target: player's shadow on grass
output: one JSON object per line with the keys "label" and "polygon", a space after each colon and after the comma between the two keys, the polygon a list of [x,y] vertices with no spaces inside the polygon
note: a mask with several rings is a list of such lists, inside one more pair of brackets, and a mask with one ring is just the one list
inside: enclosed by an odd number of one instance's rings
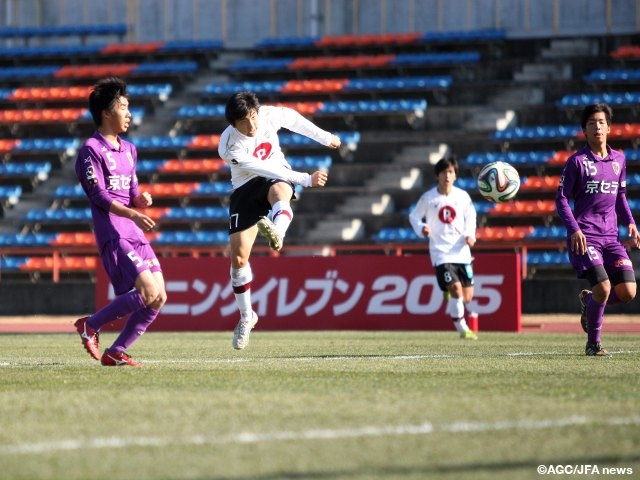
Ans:
{"label": "player's shadow on grass", "polygon": [[243,476],[215,476],[203,478],[200,480],[320,480],[352,477],[357,478],[379,479],[420,476],[420,478],[444,478],[448,476],[455,478],[460,474],[497,473],[511,473],[515,479],[518,475],[527,476],[537,475],[537,467],[541,465],[570,465],[574,466],[584,465],[597,466],[601,469],[605,467],[635,467],[640,460],[640,455],[623,456],[577,457],[569,459],[534,459],[506,462],[466,463],[460,463],[453,465],[423,465],[389,466],[377,468],[373,467],[365,467],[349,469],[335,470],[289,472],[280,472],[271,474]]}

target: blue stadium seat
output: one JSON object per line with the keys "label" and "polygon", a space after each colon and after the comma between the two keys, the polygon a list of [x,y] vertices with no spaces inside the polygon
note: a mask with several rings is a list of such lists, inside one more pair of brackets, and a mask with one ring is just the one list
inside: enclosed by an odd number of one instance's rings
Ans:
{"label": "blue stadium seat", "polygon": [[262,40],[255,45],[256,48],[280,48],[284,47],[289,48],[297,48],[313,46],[321,37],[309,36],[307,37],[293,37],[271,38],[266,38]]}
{"label": "blue stadium seat", "polygon": [[56,46],[30,46],[0,47],[0,58],[8,58],[25,59],[39,57],[47,57],[56,56],[54,57],[66,56],[71,57],[85,55],[98,55],[102,46],[98,45],[60,45]]}
{"label": "blue stadium seat", "polygon": [[544,164],[548,163],[548,160],[554,156],[555,151],[527,151],[525,152],[486,152],[469,154],[464,161],[465,162],[471,165],[478,165],[478,166],[495,161],[504,161],[515,165],[520,164]]}
{"label": "blue stadium seat", "polygon": [[606,103],[612,106],[629,106],[627,105],[637,106],[640,102],[640,93],[636,92],[624,92],[620,93],[614,93],[570,94],[564,96],[556,104],[561,107],[584,107],[584,106],[596,103]]}
{"label": "blue stadium seat", "polygon": [[399,54],[392,60],[388,63],[393,66],[424,65],[455,65],[469,63],[476,63],[480,61],[480,56],[479,52],[446,52],[442,53],[427,53],[405,54]]}
{"label": "blue stadium seat", "polygon": [[533,266],[558,266],[567,265],[569,261],[568,256],[566,252],[550,251],[552,252],[544,251],[541,252],[537,251],[528,251],[526,257],[528,265]]}
{"label": "blue stadium seat", "polygon": [[147,149],[154,149],[159,148],[163,149],[174,148],[186,148],[193,140],[194,136],[151,136],[149,137],[141,137],[136,139],[136,145],[138,150]]}
{"label": "blue stadium seat", "polygon": [[246,81],[242,82],[231,82],[219,83],[217,82],[208,84],[202,91],[203,94],[218,95],[231,95],[238,91],[252,91],[259,95],[263,93],[278,93],[286,85],[287,81],[271,81],[257,82]]}
{"label": "blue stadium seat", "polygon": [[157,50],[160,52],[187,52],[185,53],[200,51],[220,51],[224,46],[223,40],[175,40],[167,42]]}
{"label": "blue stadium seat", "polygon": [[173,62],[170,61],[166,62],[153,62],[143,63],[137,66],[131,73],[139,75],[143,74],[147,75],[152,74],[182,74],[193,73],[198,70],[198,64],[194,61],[181,61]]}
{"label": "blue stadium seat", "polygon": [[62,223],[70,221],[75,222],[91,222],[91,215],[90,208],[67,208],[65,209],[41,209],[29,211],[23,218],[24,221],[28,223],[53,223],[60,222]]}
{"label": "blue stadium seat", "polygon": [[74,155],[80,145],[80,140],[71,138],[52,138],[30,139],[26,138],[21,140],[14,149],[19,151],[36,152],[42,151],[55,152],[66,152],[69,156]]}
{"label": "blue stadium seat", "polygon": [[20,198],[22,194],[22,187],[18,185],[0,185],[0,202],[6,204],[10,205],[14,205],[18,203]]}
{"label": "blue stadium seat", "polygon": [[324,156],[295,156],[287,157],[287,160],[294,170],[298,170],[311,169],[315,170],[320,169],[329,169],[332,164],[332,160],[330,156],[326,155]]}
{"label": "blue stadium seat", "polygon": [[506,30],[498,29],[490,29],[486,30],[480,30],[440,32],[427,32],[422,38],[426,43],[439,42],[449,42],[453,41],[462,42],[467,42],[480,40],[484,41],[503,40],[507,39],[507,34]]}
{"label": "blue stadium seat", "polygon": [[629,82],[640,82],[640,69],[613,69],[609,70],[605,69],[601,69],[592,71],[592,72],[584,77],[584,81],[592,83],[607,82],[613,83],[618,82],[622,83]]}
{"label": "blue stadium seat", "polygon": [[231,64],[228,68],[231,72],[258,71],[271,71],[286,70],[289,64],[296,60],[293,58],[280,58],[276,59],[261,59],[239,60]]}
{"label": "blue stadium seat", "polygon": [[530,239],[553,240],[564,240],[567,234],[565,226],[535,226],[533,232],[526,237]]}
{"label": "blue stadium seat", "polygon": [[544,140],[557,138],[558,139],[573,139],[581,130],[579,126],[571,125],[559,125],[556,126],[516,127],[497,131],[492,135],[492,139],[497,140],[507,140],[511,141],[526,140]]}
{"label": "blue stadium seat", "polygon": [[24,234],[0,234],[0,246],[5,247],[36,247],[49,246],[52,241],[56,239],[57,233],[26,233]]}
{"label": "blue stadium seat", "polygon": [[388,227],[381,230],[373,235],[372,240],[376,242],[413,242],[422,240],[411,227],[401,228],[403,227],[395,228]]}
{"label": "blue stadium seat", "polygon": [[62,200],[65,199],[80,199],[85,197],[85,194],[80,184],[73,184],[59,185],[56,189],[53,194],[53,198]]}
{"label": "blue stadium seat", "polygon": [[369,114],[378,113],[382,114],[414,112],[419,111],[424,112],[427,108],[427,101],[423,99],[408,99],[404,100],[371,100],[349,101],[324,102],[322,106],[318,111],[318,114]]}
{"label": "blue stadium seat", "polygon": [[60,68],[59,66],[34,66],[30,67],[3,67],[0,71],[0,80],[8,81],[9,80],[29,80],[52,77]]}
{"label": "blue stadium seat", "polygon": [[453,77],[448,76],[414,77],[378,78],[362,78],[350,79],[343,89],[346,91],[373,91],[378,90],[385,91],[402,90],[425,89],[449,89],[453,82]]}
{"label": "blue stadium seat", "polygon": [[192,193],[192,195],[197,196],[215,196],[219,195],[220,196],[228,195],[232,192],[232,187],[230,182],[221,182],[214,182],[200,183],[196,189]]}
{"label": "blue stadium seat", "polygon": [[0,269],[8,271],[13,271],[20,270],[20,267],[26,264],[29,258],[25,256],[10,257],[4,256],[0,256]]}
{"label": "blue stadium seat", "polygon": [[228,242],[228,230],[222,230],[220,231],[174,231],[160,232],[159,236],[153,241],[153,244],[162,245],[222,245]]}
{"label": "blue stadium seat", "polygon": [[50,162],[27,162],[25,163],[14,163],[0,164],[0,175],[14,177],[33,177],[41,181],[47,180],[51,171],[52,167]]}
{"label": "blue stadium seat", "polygon": [[162,218],[169,220],[216,220],[228,218],[228,209],[223,207],[186,207],[182,208],[173,208]]}
{"label": "blue stadium seat", "polygon": [[153,173],[159,170],[159,169],[168,162],[164,159],[156,160],[142,160],[138,159],[137,166],[136,170],[138,174],[144,174]]}

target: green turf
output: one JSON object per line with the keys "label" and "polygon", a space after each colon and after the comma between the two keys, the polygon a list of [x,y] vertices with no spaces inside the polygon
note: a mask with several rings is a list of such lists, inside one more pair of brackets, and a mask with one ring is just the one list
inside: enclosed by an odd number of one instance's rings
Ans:
{"label": "green turf", "polygon": [[[537,465],[594,465],[598,468],[625,467],[640,475],[640,335],[606,335],[606,345],[614,354],[608,358],[585,358],[582,334],[482,334],[478,342],[459,340],[453,332],[254,332],[248,349],[237,353],[231,347],[231,333],[147,333],[129,352],[146,365],[142,368],[102,368],[84,352],[76,334],[0,335],[0,479],[377,479],[531,479],[540,478]],[[113,342],[114,334],[102,334],[102,346]]]}

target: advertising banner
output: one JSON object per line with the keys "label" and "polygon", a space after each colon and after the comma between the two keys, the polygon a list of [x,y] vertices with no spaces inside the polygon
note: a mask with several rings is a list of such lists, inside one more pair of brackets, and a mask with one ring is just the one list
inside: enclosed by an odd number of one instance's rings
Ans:
{"label": "advertising banner", "polygon": [[[328,257],[256,256],[251,261],[254,278],[252,285],[253,307],[260,319],[258,329],[263,330],[452,330],[451,318],[445,313],[446,301],[438,286],[433,268],[426,253],[405,256],[363,255],[344,255]],[[157,331],[201,331],[234,330],[239,316],[229,277],[230,259],[221,257],[173,257],[161,259],[169,299],[150,330]],[[479,330],[484,331],[521,331],[521,292],[520,255],[515,253],[481,253],[476,254],[474,262],[475,293],[471,308],[479,313]],[[113,295],[108,278],[99,267],[96,299],[98,308],[105,305]]]}

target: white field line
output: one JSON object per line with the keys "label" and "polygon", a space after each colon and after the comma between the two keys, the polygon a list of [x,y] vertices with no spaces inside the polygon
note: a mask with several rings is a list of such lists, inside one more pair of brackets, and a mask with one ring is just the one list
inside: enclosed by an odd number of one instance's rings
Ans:
{"label": "white field line", "polygon": [[488,432],[508,430],[531,430],[561,428],[593,424],[613,426],[626,425],[640,425],[640,416],[620,417],[605,419],[590,419],[584,416],[572,416],[558,419],[523,420],[492,422],[460,422],[438,425],[427,422],[420,424],[381,426],[369,426],[347,429],[315,429],[296,431],[251,432],[217,435],[200,435],[181,437],[104,437],[73,439],[55,441],[0,445],[0,456],[32,454],[46,454],[59,451],[79,451],[137,447],[168,447],[199,446],[266,443],[284,441],[325,440],[334,440],[354,438],[414,435],[428,435],[441,432],[446,433],[473,432]]}
{"label": "white field line", "polygon": [[[199,358],[151,359],[141,359],[142,363],[150,365],[157,364],[222,364],[260,362],[267,362],[273,360],[295,362],[322,362],[331,361],[396,360],[400,361],[409,360],[436,359],[467,358],[514,357],[559,356],[565,357],[570,356],[585,356],[580,352],[559,352],[547,351],[545,352],[509,352],[488,354],[478,353],[432,354],[386,355],[373,354],[369,355],[337,355],[262,357],[211,358],[207,359]],[[55,360],[51,361],[10,361],[0,360],[0,367],[58,367],[87,364],[88,365],[99,366],[98,362],[90,362],[83,360],[72,360],[64,359],[59,361]],[[621,350],[613,351],[609,350],[609,355],[638,354],[640,350]]]}

